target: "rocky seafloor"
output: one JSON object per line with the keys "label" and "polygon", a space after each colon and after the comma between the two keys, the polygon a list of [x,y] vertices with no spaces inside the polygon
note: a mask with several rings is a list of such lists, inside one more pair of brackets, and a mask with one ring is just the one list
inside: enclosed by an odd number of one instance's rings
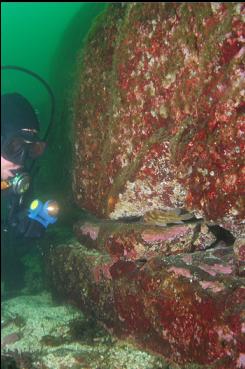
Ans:
{"label": "rocky seafloor", "polygon": [[1,367],[5,369],[166,369],[171,368],[162,359],[138,349],[128,342],[116,339],[109,334],[99,325],[95,321],[89,320],[77,309],[68,305],[55,304],[49,293],[45,292],[38,295],[20,296],[2,302],[2,314]]}

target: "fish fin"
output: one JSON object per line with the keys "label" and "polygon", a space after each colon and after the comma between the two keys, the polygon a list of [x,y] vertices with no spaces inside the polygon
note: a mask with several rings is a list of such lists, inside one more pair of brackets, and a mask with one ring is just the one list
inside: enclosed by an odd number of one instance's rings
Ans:
{"label": "fish fin", "polygon": [[181,217],[182,220],[189,220],[193,218],[194,216],[194,214],[190,213],[184,213],[186,214],[182,214]]}
{"label": "fish fin", "polygon": [[185,223],[181,220],[174,220],[172,221],[171,221],[167,224],[181,224]]}
{"label": "fish fin", "polygon": [[158,226],[165,227],[167,226],[167,223],[162,223],[164,222],[160,223],[162,222],[153,222],[155,223],[151,223]]}
{"label": "fish fin", "polygon": [[168,211],[178,216],[181,215],[181,209],[179,208],[173,208],[175,209],[170,209],[170,211]]}

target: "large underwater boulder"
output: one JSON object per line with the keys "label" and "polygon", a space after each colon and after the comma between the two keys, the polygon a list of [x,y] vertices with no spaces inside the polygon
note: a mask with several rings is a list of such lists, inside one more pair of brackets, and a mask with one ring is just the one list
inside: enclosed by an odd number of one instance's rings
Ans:
{"label": "large underwater boulder", "polygon": [[240,238],[244,228],[242,222],[245,214],[244,191],[245,186],[244,149],[244,3],[209,3],[130,3],[112,4],[96,23],[90,33],[82,55],[75,111],[75,159],[73,187],[77,204],[98,216],[115,219],[126,216],[140,215],[155,208],[172,208],[181,207],[194,211],[197,215],[220,224]]}
{"label": "large underwater boulder", "polygon": [[[178,235],[175,229],[156,230],[153,226],[152,233],[148,230],[145,234],[137,227],[132,232],[132,225],[121,225],[105,222],[85,222],[75,229],[77,234],[83,240],[82,244],[75,239],[71,239],[51,249],[45,262],[50,285],[55,296],[66,300],[75,305],[97,320],[119,338],[129,339],[142,348],[161,355],[175,365],[174,368],[189,369],[243,369],[245,364],[244,325],[245,293],[244,279],[239,276],[239,269],[232,248],[221,244],[209,250],[187,253],[187,246],[191,231],[184,234],[180,229]],[[175,245],[171,240],[175,234]],[[147,233],[153,238],[146,238]]]}
{"label": "large underwater boulder", "polygon": [[[97,319],[118,337],[129,338],[141,347],[161,355],[182,369],[241,369],[245,367],[244,326],[244,217],[245,213],[244,194],[244,72],[243,65],[244,45],[244,3],[201,3],[114,3],[99,17],[88,35],[78,68],[77,95],[74,112],[74,154],[73,189],[75,200],[79,207],[88,211],[87,218],[79,221],[74,226],[74,236],[60,242],[46,254],[47,274],[53,294],[73,303]],[[172,225],[173,211],[181,209]],[[192,218],[180,218],[190,214]]]}

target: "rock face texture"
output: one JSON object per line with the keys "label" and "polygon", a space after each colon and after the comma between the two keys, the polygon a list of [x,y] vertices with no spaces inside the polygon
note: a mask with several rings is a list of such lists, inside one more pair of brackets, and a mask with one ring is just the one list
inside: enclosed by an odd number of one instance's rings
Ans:
{"label": "rock face texture", "polygon": [[183,207],[220,224],[231,230],[235,236],[241,236],[245,212],[244,195],[245,181],[244,148],[244,4],[240,3],[130,3],[123,6],[111,5],[98,21],[90,33],[83,53],[75,119],[75,165],[73,187],[78,205],[101,217],[117,218],[134,215],[142,215],[147,211],[154,209]]}
{"label": "rock face texture", "polygon": [[216,239],[205,224],[191,224],[175,225],[171,227],[161,227],[140,223],[126,224],[118,222],[101,222],[93,223],[89,221],[80,221],[75,224],[74,231],[77,238],[81,243],[98,250],[109,253],[111,257],[118,259],[119,258],[130,259],[128,260],[148,259],[161,253],[166,256],[177,254],[190,252],[207,249],[213,244]]}
{"label": "rock face texture", "polygon": [[[54,293],[75,304],[94,316],[119,337],[131,337],[139,346],[161,355],[182,369],[245,369],[244,324],[244,217],[245,213],[244,118],[244,3],[127,3],[111,4],[99,18],[89,34],[82,54],[74,119],[75,140],[73,190],[77,205],[90,213],[88,218],[75,224],[73,238],[50,250],[46,257],[47,273]],[[222,237],[222,227],[226,229],[226,243]]]}
{"label": "rock face texture", "polygon": [[176,227],[163,229],[161,227],[143,230],[139,226],[111,224],[103,222],[94,223],[87,221],[76,225],[76,234],[83,244],[73,239],[51,250],[46,261],[46,265],[50,283],[56,295],[65,299],[95,317],[113,333],[121,338],[130,338],[141,347],[161,355],[179,368],[232,369],[244,368],[245,362],[244,318],[245,298],[244,280],[240,277],[232,247],[228,247],[221,244],[210,250],[187,253],[193,234],[191,227],[183,233],[182,224]]}

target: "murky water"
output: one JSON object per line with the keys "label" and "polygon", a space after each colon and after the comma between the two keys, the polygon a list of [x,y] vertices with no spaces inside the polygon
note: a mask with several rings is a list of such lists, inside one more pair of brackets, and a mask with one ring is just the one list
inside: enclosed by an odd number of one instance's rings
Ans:
{"label": "murky water", "polygon": [[[54,91],[56,96],[62,89],[67,82],[69,71],[69,66],[75,62],[75,56],[83,41],[90,27],[93,20],[105,7],[107,3],[100,3],[66,2],[60,3],[50,2],[46,3],[40,2],[31,3],[23,2],[5,2],[1,4],[2,13],[1,18],[2,44],[1,48],[2,54],[2,65],[17,65],[31,70],[37,73],[46,80]],[[47,119],[49,112],[49,100],[46,92],[40,84],[36,80],[29,76],[16,71],[4,71],[2,74],[2,92],[16,91],[23,94],[32,102],[34,106],[39,108],[42,124],[42,129],[45,131]],[[61,108],[58,104],[58,109]]]}

